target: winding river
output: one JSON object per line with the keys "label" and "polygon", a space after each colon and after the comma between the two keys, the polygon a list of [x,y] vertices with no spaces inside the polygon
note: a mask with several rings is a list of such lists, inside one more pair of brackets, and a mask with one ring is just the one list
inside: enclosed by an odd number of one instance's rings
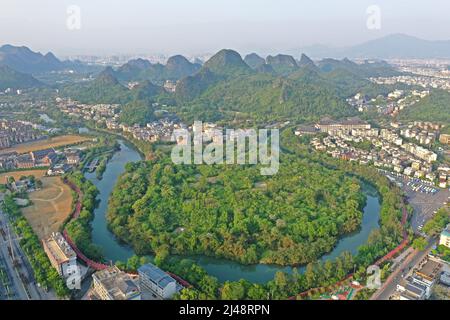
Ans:
{"label": "winding river", "polygon": [[[121,148],[110,160],[104,173],[102,180],[98,180],[95,173],[85,173],[86,177],[94,183],[99,191],[98,199],[100,200],[99,206],[94,211],[95,217],[92,223],[92,232],[93,242],[98,245],[103,249],[103,253],[106,259],[114,262],[118,260],[125,261],[134,254],[132,248],[119,242],[107,227],[106,215],[109,197],[119,176],[124,172],[124,167],[127,162],[132,162],[141,160],[140,154],[129,145],[123,141],[119,140]],[[261,264],[246,266],[240,264],[232,261],[203,256],[189,257],[200,265],[210,274],[218,278],[220,281],[246,279],[255,283],[263,283],[273,279],[274,275],[277,271],[291,272],[292,268],[279,266]],[[371,231],[379,227],[380,207],[380,200],[376,191],[372,186],[364,184],[363,191],[366,196],[366,202],[361,228],[357,231],[339,240],[332,252],[323,256],[322,260],[334,259],[344,251],[348,251],[354,254],[357,252],[358,247],[366,242]],[[304,269],[301,267],[297,269],[301,272]]]}

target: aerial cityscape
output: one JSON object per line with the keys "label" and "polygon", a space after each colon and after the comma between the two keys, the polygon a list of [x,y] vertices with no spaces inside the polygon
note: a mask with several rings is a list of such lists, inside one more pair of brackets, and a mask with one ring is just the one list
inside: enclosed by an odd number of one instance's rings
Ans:
{"label": "aerial cityscape", "polygon": [[[115,2],[100,15],[101,7],[86,0],[74,1],[38,11],[36,31],[29,20],[39,1],[7,1],[0,5],[0,228],[0,300],[82,300],[88,305],[90,300],[203,301],[240,301],[239,308],[214,310],[199,304],[174,309],[176,314],[211,316],[216,311],[226,315],[270,315],[270,301],[337,300],[434,300],[450,300],[450,29],[444,14],[450,6],[433,0],[434,8],[423,9],[416,0],[409,3],[410,16],[393,14],[403,8],[401,4],[349,0],[349,11],[332,3],[323,12],[314,4],[303,4],[304,13],[293,14],[300,1],[269,1],[260,8],[251,0],[237,13],[220,1],[216,10],[203,0],[193,1],[190,7],[179,1]],[[289,34],[288,24],[299,27],[308,21],[311,26]],[[313,31],[317,23],[323,23],[323,30]],[[13,26],[23,23],[26,33]],[[20,12],[20,2],[29,7]]]}

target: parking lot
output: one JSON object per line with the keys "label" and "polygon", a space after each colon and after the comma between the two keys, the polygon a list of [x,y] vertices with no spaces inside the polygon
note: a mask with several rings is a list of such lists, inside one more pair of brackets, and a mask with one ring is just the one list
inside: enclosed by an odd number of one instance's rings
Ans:
{"label": "parking lot", "polygon": [[450,203],[450,192],[448,188],[443,189],[433,186],[431,182],[419,180],[419,179],[409,177],[402,174],[394,173],[383,170],[379,170],[384,174],[393,182],[397,184],[406,194],[408,202],[414,209],[414,214],[411,220],[411,226],[416,233],[420,234],[424,223],[428,220],[442,207],[448,203]]}

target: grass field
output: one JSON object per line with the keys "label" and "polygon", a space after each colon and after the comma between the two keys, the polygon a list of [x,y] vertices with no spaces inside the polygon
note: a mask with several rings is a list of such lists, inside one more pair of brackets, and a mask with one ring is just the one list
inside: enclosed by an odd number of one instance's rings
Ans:
{"label": "grass field", "polygon": [[30,224],[40,239],[47,238],[52,232],[56,232],[71,212],[72,197],[71,190],[68,186],[63,183],[60,177],[43,177],[41,179],[43,183],[43,187],[41,190],[30,193],[29,197],[33,204],[33,205],[22,209],[23,214]]}
{"label": "grass field", "polygon": [[11,172],[3,173],[0,174],[0,184],[6,184],[6,177],[10,176],[14,177],[16,181],[20,179],[21,176],[25,176],[34,175],[36,179],[41,179],[44,175],[46,172],[46,170],[25,170],[21,171],[15,171]]}
{"label": "grass field", "polygon": [[75,144],[86,141],[91,140],[90,138],[82,136],[76,135],[65,135],[61,136],[53,137],[48,139],[30,142],[16,145],[10,148],[0,150],[0,154],[3,154],[12,152],[16,152],[21,154],[33,151],[40,150],[48,148],[55,148]]}

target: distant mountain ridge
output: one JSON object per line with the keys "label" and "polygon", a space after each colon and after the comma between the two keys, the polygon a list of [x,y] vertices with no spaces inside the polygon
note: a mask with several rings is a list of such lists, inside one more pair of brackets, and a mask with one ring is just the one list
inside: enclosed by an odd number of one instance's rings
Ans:
{"label": "distant mountain ridge", "polygon": [[218,52],[205,62],[202,68],[206,68],[217,75],[226,76],[235,76],[242,75],[251,74],[252,72],[251,68],[246,64],[238,52],[228,49],[223,49]]}
{"label": "distant mountain ridge", "polygon": [[24,89],[36,87],[43,87],[44,85],[32,76],[28,74],[22,73],[14,70],[8,66],[0,65],[0,91],[3,91],[9,88],[14,89]]}
{"label": "distant mountain ridge", "polygon": [[338,58],[342,58],[346,57],[351,58],[378,59],[405,58],[415,58],[419,59],[434,58],[450,58],[450,40],[438,41],[434,41],[426,40],[403,34],[393,34],[384,37],[369,41],[356,45],[347,47],[337,48],[328,47],[323,45],[318,45],[301,48],[300,50],[305,53],[316,58],[325,58],[329,57]]}
{"label": "distant mountain ridge", "polygon": [[7,44],[0,47],[0,65],[7,66],[19,72],[36,75],[51,72],[65,70],[74,70],[78,72],[85,73],[94,72],[98,71],[98,66],[89,65],[77,60],[73,61],[67,60],[63,61],[59,59],[51,52],[49,52],[44,55],[39,52],[35,52],[25,46],[15,46]]}
{"label": "distant mountain ridge", "polygon": [[50,52],[44,55],[38,52],[34,52],[27,47],[24,46],[20,47],[9,45],[3,45],[0,49],[0,65],[5,65],[17,71],[24,73],[38,73],[64,69],[64,63],[59,60]]}
{"label": "distant mountain ridge", "polygon": [[295,71],[299,69],[299,66],[298,66],[296,61],[293,56],[288,55],[284,54],[280,54],[273,56],[269,55],[266,59],[266,63],[271,66],[276,73],[282,75],[286,75]]}
{"label": "distant mountain ridge", "polygon": [[256,53],[252,53],[247,55],[246,55],[244,59],[244,62],[253,69],[257,69],[261,67],[261,66],[265,64],[265,59],[261,57],[257,54]]}
{"label": "distant mountain ridge", "polygon": [[75,84],[66,85],[61,88],[62,93],[70,97],[83,103],[113,103],[126,104],[134,100],[147,101],[151,100],[156,96],[164,94],[165,92],[164,88],[155,84],[148,80],[139,81],[139,84],[130,89],[120,83],[116,76],[116,72],[109,66],[99,73],[95,79],[91,81]]}
{"label": "distant mountain ridge", "polygon": [[249,75],[255,73],[244,61],[238,52],[228,49],[222,49],[205,62],[198,73],[181,79],[177,85],[176,90],[176,96],[179,101],[191,100],[203,93],[207,88],[221,81],[225,81],[226,79]]}
{"label": "distant mountain ridge", "polygon": [[181,55],[176,55],[171,57],[170,57],[165,65],[159,63],[153,64],[149,61],[141,58],[131,60],[117,69],[114,74],[120,81],[135,81],[148,80],[156,83],[160,83],[166,80],[170,80],[175,81],[193,74],[200,70],[201,65],[197,63],[192,63],[183,56]]}

